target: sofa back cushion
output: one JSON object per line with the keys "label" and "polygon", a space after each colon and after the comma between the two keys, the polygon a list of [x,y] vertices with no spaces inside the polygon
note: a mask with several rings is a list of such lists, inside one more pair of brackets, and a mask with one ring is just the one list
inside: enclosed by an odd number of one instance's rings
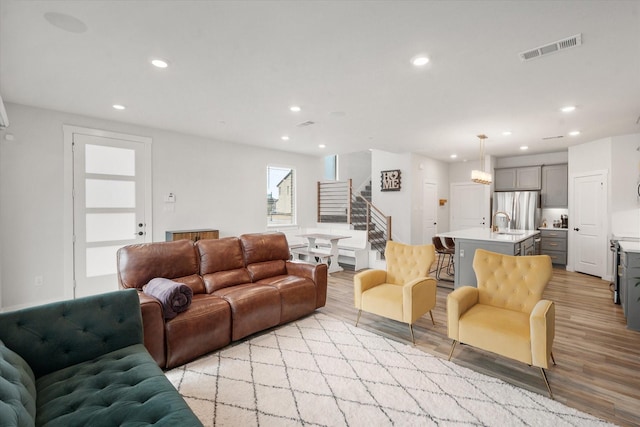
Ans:
{"label": "sofa back cushion", "polygon": [[7,347],[0,340],[0,425],[5,426],[31,426],[35,425],[36,410],[36,393],[35,378],[33,372],[30,367],[24,359],[16,353]]}
{"label": "sofa back cushion", "polygon": [[165,278],[188,285],[192,289],[194,294],[205,293],[204,283],[199,275],[199,258],[192,241],[188,240],[181,240],[177,241],[149,243],[125,246],[117,251],[118,278],[121,288],[135,288],[140,290],[151,280],[155,278]]}
{"label": "sofa back cushion", "polygon": [[244,254],[244,260],[253,282],[261,279],[286,274],[286,266],[285,262],[290,259],[290,254],[288,244],[284,233],[265,233],[243,234],[240,238]]}
{"label": "sofa back cushion", "polygon": [[219,289],[235,285],[252,282],[244,263],[244,257],[240,240],[236,237],[228,237],[220,239],[208,239],[200,240],[195,244],[200,260],[200,273],[204,281],[206,292],[211,293]]}
{"label": "sofa back cushion", "polygon": [[143,343],[142,319],[139,299],[136,290],[119,290],[97,295],[47,304],[4,313],[0,313],[0,339],[8,347],[25,359],[33,371],[36,378],[54,371],[92,359],[109,352],[132,345]]}

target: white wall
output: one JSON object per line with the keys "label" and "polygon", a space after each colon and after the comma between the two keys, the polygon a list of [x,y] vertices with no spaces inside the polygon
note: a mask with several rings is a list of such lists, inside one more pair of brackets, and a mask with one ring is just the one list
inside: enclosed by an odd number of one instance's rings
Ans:
{"label": "white wall", "polygon": [[[6,107],[11,118],[11,127],[5,132],[14,135],[14,141],[1,140],[0,149],[0,251],[2,307],[27,305],[63,298],[64,257],[64,241],[70,237],[65,234],[63,208],[65,176],[72,173],[64,168],[63,124],[73,125],[149,137],[153,139],[152,148],[153,178],[153,240],[162,242],[166,229],[217,228],[222,237],[266,230],[266,165],[272,163],[296,168],[298,192],[298,222],[302,227],[316,224],[316,183],[322,176],[322,158],[209,140],[204,138],[7,103]],[[175,212],[164,212],[163,195],[171,192],[176,195]],[[43,276],[44,286],[36,288],[33,281],[36,275]]]}
{"label": "white wall", "polygon": [[640,184],[640,134],[612,137],[611,152],[611,161],[613,166],[611,170],[611,216],[610,227],[612,234],[620,236],[633,236],[640,237],[640,197],[637,192]]}
{"label": "white wall", "polygon": [[436,210],[437,214],[436,220],[437,224],[436,233],[439,232],[449,231],[449,206],[450,206],[449,166],[447,163],[439,161],[420,155],[414,154],[412,157],[412,170],[413,196],[411,240],[412,244],[431,244],[431,241],[424,241],[423,236],[424,221],[423,217],[424,213],[423,208],[424,203],[423,196],[424,191],[423,186],[425,181],[437,183],[437,198],[448,200],[444,206],[437,206]]}
{"label": "white wall", "polygon": [[[449,164],[420,155],[408,153],[400,154],[387,152],[379,150],[372,150],[372,195],[373,203],[387,215],[392,216],[392,234],[394,240],[409,244],[420,244],[431,243],[423,241],[423,185],[425,181],[436,182],[438,198],[449,199]],[[401,190],[382,192],[380,178],[381,170],[401,169]],[[448,205],[438,209],[438,231],[448,231],[449,214]]]}
{"label": "white wall", "polygon": [[371,151],[364,151],[338,155],[338,180],[344,181],[350,179],[352,179],[353,190],[356,191],[371,178]]}
{"label": "white wall", "polygon": [[[412,164],[410,154],[401,154],[391,153],[379,150],[372,150],[372,165],[371,169],[372,179],[372,201],[374,205],[383,211],[385,215],[392,217],[392,239],[407,244],[411,243],[411,213],[413,204],[412,195],[412,182],[411,178]],[[382,192],[380,178],[382,170],[393,170],[400,169],[401,173],[401,191],[390,191]]]}

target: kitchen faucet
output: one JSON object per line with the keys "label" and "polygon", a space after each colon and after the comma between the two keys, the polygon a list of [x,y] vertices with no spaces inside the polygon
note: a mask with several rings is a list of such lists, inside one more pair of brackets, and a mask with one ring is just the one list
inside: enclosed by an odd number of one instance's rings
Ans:
{"label": "kitchen faucet", "polygon": [[502,214],[506,216],[507,222],[508,225],[510,221],[510,219],[509,214],[503,211],[497,211],[493,214],[492,221],[492,231],[495,232],[499,231],[499,228],[496,223],[496,217],[498,214]]}

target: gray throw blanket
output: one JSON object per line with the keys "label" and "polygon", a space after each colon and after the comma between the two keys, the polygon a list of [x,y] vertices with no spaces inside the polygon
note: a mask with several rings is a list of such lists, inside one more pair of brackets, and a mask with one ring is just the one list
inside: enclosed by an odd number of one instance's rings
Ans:
{"label": "gray throw blanket", "polygon": [[161,278],[154,278],[143,287],[143,292],[159,300],[162,305],[165,319],[171,319],[177,316],[177,314],[184,311],[190,306],[193,296],[193,292],[191,288],[184,284],[173,281],[169,279]]}

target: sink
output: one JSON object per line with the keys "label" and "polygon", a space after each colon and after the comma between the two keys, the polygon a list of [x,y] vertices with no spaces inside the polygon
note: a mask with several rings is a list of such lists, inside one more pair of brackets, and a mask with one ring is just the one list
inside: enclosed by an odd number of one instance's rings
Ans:
{"label": "sink", "polygon": [[499,232],[496,232],[496,234],[501,235],[510,235],[517,236],[525,234],[523,233],[525,232],[517,231],[503,231]]}

